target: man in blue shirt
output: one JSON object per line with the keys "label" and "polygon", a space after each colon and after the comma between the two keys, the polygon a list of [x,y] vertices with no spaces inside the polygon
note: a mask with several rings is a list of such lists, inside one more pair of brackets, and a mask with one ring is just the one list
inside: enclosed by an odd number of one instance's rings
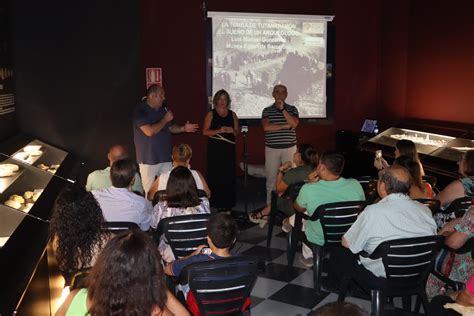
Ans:
{"label": "man in blue shirt", "polygon": [[155,179],[155,177],[164,172],[171,170],[171,133],[180,133],[184,132],[193,133],[198,129],[198,124],[192,124],[187,121],[185,125],[181,126],[172,123],[174,117],[172,112],[168,110],[164,104],[165,96],[165,92],[163,88],[157,85],[153,85],[148,88],[146,98],[135,108],[133,120],[134,138],[137,160],[142,178],[143,186],[146,195]]}

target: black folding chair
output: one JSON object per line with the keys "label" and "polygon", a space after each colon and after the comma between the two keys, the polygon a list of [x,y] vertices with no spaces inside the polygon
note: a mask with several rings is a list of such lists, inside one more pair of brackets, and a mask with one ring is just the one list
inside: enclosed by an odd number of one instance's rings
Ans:
{"label": "black folding chair", "polygon": [[[373,260],[381,258],[386,274],[386,278],[379,277],[379,278],[374,277],[379,285],[371,287],[367,285],[367,281],[361,278],[362,273],[358,273],[358,269],[363,269],[360,265],[354,269],[351,277],[346,279],[338,298],[339,301],[344,301],[351,279],[357,283],[365,290],[371,294],[372,302],[372,316],[384,315],[384,304],[387,297],[401,296],[403,300],[404,309],[411,309],[411,295],[417,294],[420,297],[425,311],[426,310],[428,302],[425,290],[426,282],[433,265],[438,250],[441,245],[443,240],[443,236],[425,236],[422,237],[399,239],[383,242],[369,255],[365,252],[358,254]],[[418,313],[420,306],[418,299],[414,310]]]}
{"label": "black folding chair", "polygon": [[377,182],[378,182],[377,178],[376,178],[369,176],[358,177],[357,179],[361,185],[363,189],[365,196],[367,204],[373,204],[378,197],[377,186]]}
{"label": "black folding chair", "polygon": [[[257,279],[257,271],[258,259],[251,257],[238,256],[191,264],[183,269],[180,275],[180,284],[189,284],[190,290],[193,294],[197,302],[202,315],[236,315],[243,314],[244,307],[250,296],[251,291]],[[245,309],[250,315],[250,305]]]}
{"label": "black folding chair", "polygon": [[[275,191],[271,191],[271,206],[270,213],[268,219],[267,247],[270,248],[271,242],[273,235],[273,230],[278,213],[284,213],[279,211],[277,207],[277,203],[278,195]],[[296,198],[301,188],[306,182],[300,182],[291,185],[287,188],[285,192],[280,198],[287,199],[293,202]],[[285,213],[284,217],[288,216]]]}
{"label": "black folding chair", "polygon": [[432,214],[436,214],[436,213],[440,212],[440,202],[439,200],[431,199],[414,199],[417,201],[423,204],[428,207],[431,211]]}
{"label": "black folding chair", "polygon": [[111,222],[113,221],[110,222],[105,222],[102,226],[102,230],[110,232],[117,234],[128,230],[135,229],[140,229],[138,225],[139,224],[133,223],[135,222],[117,221]]}
{"label": "black folding chair", "polygon": [[87,288],[89,285],[90,280],[89,280],[91,268],[84,268],[86,269],[82,269],[74,274],[71,279],[69,283],[70,289],[70,291],[83,288]]}
{"label": "black folding chair", "polygon": [[207,245],[207,222],[211,215],[212,214],[192,214],[194,215],[189,215],[170,217],[161,220],[158,225],[157,229],[153,236],[156,243],[159,244],[160,238],[163,234],[164,235],[173,252],[175,258],[179,259],[188,255],[194,251],[200,245]]}
{"label": "black folding chair", "polygon": [[444,213],[448,214],[452,213],[454,214],[456,218],[462,217],[471,205],[472,203],[472,197],[466,196],[459,198],[451,202],[447,209],[445,209]]}
{"label": "black folding chair", "polygon": [[[335,248],[342,247],[341,242],[343,236],[357,219],[360,212],[366,207],[366,201],[349,201],[345,202],[330,203],[319,206],[314,212],[311,217],[300,212],[296,212],[294,227],[289,235],[287,255],[288,263],[288,267],[292,267],[298,242],[301,241],[308,245],[313,250],[313,276],[314,290],[319,294],[321,285],[321,274],[324,251],[332,250]],[[308,241],[305,234],[302,230],[302,219],[310,221],[320,220],[324,235],[325,245],[321,246]]]}

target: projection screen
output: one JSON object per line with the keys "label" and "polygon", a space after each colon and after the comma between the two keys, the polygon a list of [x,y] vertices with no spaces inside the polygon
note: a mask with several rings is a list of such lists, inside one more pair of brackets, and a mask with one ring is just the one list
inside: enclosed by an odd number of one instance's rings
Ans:
{"label": "projection screen", "polygon": [[321,16],[218,12],[208,12],[208,17],[212,18],[212,94],[221,89],[227,90],[232,98],[231,108],[242,119],[260,119],[263,108],[272,104],[273,100],[271,95],[273,86],[277,84],[284,84],[288,89],[288,97],[286,102],[297,107],[301,118],[326,118],[326,84],[327,22],[332,21],[333,16]]}

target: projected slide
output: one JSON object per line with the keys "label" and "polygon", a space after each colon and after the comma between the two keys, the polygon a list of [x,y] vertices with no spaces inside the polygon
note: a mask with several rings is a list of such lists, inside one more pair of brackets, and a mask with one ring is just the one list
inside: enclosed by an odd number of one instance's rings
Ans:
{"label": "projected slide", "polygon": [[333,17],[316,16],[292,15],[207,12],[212,19],[212,90],[213,94],[220,89],[225,89],[230,93],[232,100],[232,108],[240,118],[260,118],[263,108],[272,104],[273,100],[271,94],[273,86],[280,83],[286,85],[288,89],[288,97],[286,102],[296,106],[301,118],[326,118],[326,23]]}

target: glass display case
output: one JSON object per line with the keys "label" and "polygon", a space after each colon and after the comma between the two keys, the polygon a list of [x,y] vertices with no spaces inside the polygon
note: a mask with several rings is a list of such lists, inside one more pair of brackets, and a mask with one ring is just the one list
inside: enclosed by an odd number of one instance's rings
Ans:
{"label": "glass display case", "polygon": [[404,139],[410,140],[414,142],[416,146],[419,153],[426,155],[446,145],[456,138],[453,137],[442,135],[419,131],[412,130],[401,128],[393,127],[386,130],[373,138],[369,139],[369,143],[370,142],[395,148],[397,141]]}
{"label": "glass display case", "polygon": [[[358,146],[364,152],[373,153],[377,150],[382,150],[384,156],[390,164],[394,157],[395,146],[398,140],[403,139],[410,140],[414,142],[418,152],[425,171],[429,174],[437,176],[440,189],[459,176],[457,163],[464,152],[474,148],[474,132],[470,129],[463,130],[451,128],[452,129],[444,129],[450,135],[444,135],[400,127],[392,127],[373,137]],[[443,129],[431,126],[425,126],[428,130],[439,131]]]}
{"label": "glass display case", "polygon": [[39,140],[32,140],[20,145],[20,149],[15,150],[11,155],[0,153],[0,229],[0,247],[3,247],[9,238],[27,214],[32,217],[41,220],[49,220],[51,211],[35,211],[34,207],[37,202],[48,185],[55,176],[56,172],[68,155],[65,151],[54,147]]}
{"label": "glass display case", "polygon": [[54,147],[38,140],[34,140],[23,147],[12,155],[12,158],[19,161],[29,165],[32,165],[44,171],[47,171],[53,174],[55,174],[60,165],[63,161],[67,155],[67,152]]}
{"label": "glass display case", "polygon": [[436,150],[429,155],[431,156],[455,162],[459,161],[462,156],[466,151],[470,150],[474,150],[474,141],[469,139],[461,138],[456,138],[444,146]]}
{"label": "glass display case", "polygon": [[[45,250],[49,240],[49,224],[55,199],[64,187],[75,182],[79,175],[81,164],[68,153],[42,141],[21,134],[0,143],[0,280],[2,280],[0,287],[0,315],[14,315],[23,306],[28,305],[26,293],[36,286],[32,282],[35,275],[48,276],[48,266],[46,261],[46,269],[37,269],[45,256]],[[30,301],[36,304],[39,299],[34,296]],[[49,300],[49,292],[46,288],[42,293],[48,293],[47,298]]]}

